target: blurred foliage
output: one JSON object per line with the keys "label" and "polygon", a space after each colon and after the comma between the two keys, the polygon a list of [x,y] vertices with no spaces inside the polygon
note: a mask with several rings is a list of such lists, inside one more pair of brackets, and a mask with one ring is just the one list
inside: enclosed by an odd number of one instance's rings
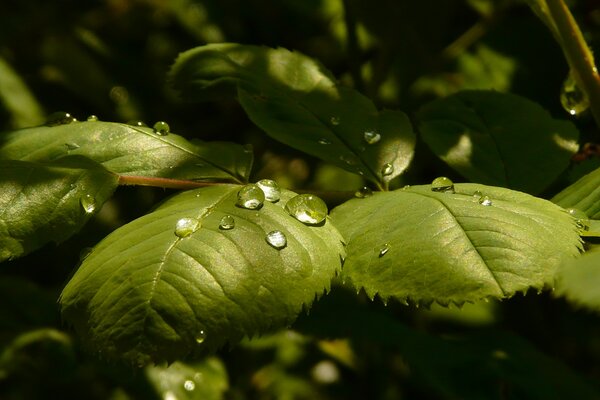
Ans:
{"label": "blurred foliage", "polygon": [[[542,105],[556,118],[571,118],[560,106],[559,92],[569,69],[550,33],[520,0],[303,0],[130,0],[78,1],[3,0],[0,9],[0,131],[39,124],[44,113],[65,109],[81,120],[92,113],[107,121],[168,121],[174,131],[191,138],[252,143],[257,158],[252,179],[271,177],[288,187],[332,190],[362,187],[360,179],[275,142],[250,123],[239,105],[232,99],[196,105],[181,102],[165,82],[168,69],[179,53],[197,45],[223,41],[294,48],[322,62],[342,83],[354,86],[380,106],[400,109],[412,117],[425,102],[465,89],[483,88],[522,95]],[[86,354],[58,317],[56,297],[79,261],[80,253],[117,227],[141,215],[173,191],[133,187],[121,188],[79,235],[57,246],[47,246],[25,258],[0,264],[0,399],[66,398],[111,399],[177,399],[196,390],[214,398],[242,399],[557,398],[600,398],[600,321],[596,315],[573,309],[560,300],[530,295],[491,305],[429,311],[392,303],[385,308],[380,302],[349,295],[337,286],[290,330],[246,342],[235,349],[218,353],[219,360],[162,366],[147,374],[122,366],[104,364],[101,354]],[[419,142],[414,162],[398,184],[427,182],[438,175],[457,176]],[[600,43],[600,1],[575,0],[568,2],[591,46],[597,49]],[[547,191],[547,198],[598,164],[599,152],[588,152],[575,159],[570,170]],[[592,142],[596,129],[589,114],[573,119],[582,134],[582,143]],[[179,373],[189,374],[197,368],[210,383],[194,380],[194,389]]]}

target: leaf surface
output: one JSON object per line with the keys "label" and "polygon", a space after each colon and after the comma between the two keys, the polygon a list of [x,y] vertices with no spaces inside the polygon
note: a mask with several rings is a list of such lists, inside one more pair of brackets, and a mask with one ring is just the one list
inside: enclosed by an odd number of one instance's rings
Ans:
{"label": "leaf surface", "polygon": [[[288,214],[282,207],[295,193],[283,190],[281,201],[274,203],[267,202],[257,211],[235,206],[239,185],[221,185],[182,193],[171,198],[154,211],[116,230],[101,242],[84,261],[61,295],[62,315],[72,323],[89,345],[111,358],[122,358],[138,364],[154,361],[179,359],[188,354],[209,352],[229,342],[289,324],[296,316],[304,304],[310,304],[316,296],[328,288],[332,277],[339,270],[343,253],[342,238],[328,219],[322,226],[306,226]],[[175,234],[176,225],[182,218],[192,218],[198,222],[196,230],[187,236],[181,237]],[[287,237],[287,246],[279,250],[267,243],[266,234],[280,230]],[[224,216],[233,216],[236,227],[226,230],[220,228],[220,222]]]}
{"label": "leaf surface", "polygon": [[239,101],[252,121],[276,140],[332,163],[349,171],[363,175],[367,179],[386,188],[389,181],[403,172],[411,161],[415,144],[415,139],[410,122],[403,112],[386,110],[379,112],[370,100],[354,90],[338,85],[330,72],[317,62],[299,53],[280,48],[275,49],[226,43],[202,46],[182,53],[176,61],[171,72],[171,79],[174,86],[186,98],[194,100],[206,100],[228,93],[237,93]]}
{"label": "leaf surface", "polygon": [[86,156],[104,165],[108,170],[123,175],[139,175],[179,179],[204,180],[228,180],[238,182],[246,182],[249,175],[252,163],[252,154],[239,145],[231,143],[194,141],[193,143],[178,135],[170,133],[164,137],[155,133],[152,128],[135,126],[118,123],[95,121],[87,121],[51,126],[43,126],[10,132],[0,137],[0,158],[34,161],[51,161],[70,154]]}
{"label": "leaf surface", "polygon": [[[374,194],[369,198],[352,200],[332,210],[332,218],[347,242],[347,253],[342,276],[349,280],[358,288],[363,287],[370,296],[378,294],[384,299],[391,297],[425,303],[436,301],[441,303],[475,301],[488,297],[507,298],[520,291],[524,292],[531,287],[539,289],[552,284],[555,270],[563,258],[577,256],[581,247],[581,241],[573,219],[562,209],[547,201],[522,193],[502,188],[473,184],[456,184],[455,194],[432,191],[429,185],[415,186],[408,189]],[[488,206],[481,205],[476,190],[488,196],[492,203]]]}
{"label": "leaf surface", "polygon": [[577,305],[585,307],[598,312],[600,311],[600,251],[596,250],[585,254],[578,259],[570,262],[565,262],[559,269],[557,273],[557,282],[555,295],[564,297],[569,301]]}
{"label": "leaf surface", "polygon": [[577,151],[579,133],[573,124],[567,121],[553,119],[549,113],[537,104],[519,96],[491,91],[463,91],[428,104],[418,113],[419,129],[424,140],[437,156],[470,181],[491,185],[502,186],[535,194],[547,188],[569,164],[571,156]]}
{"label": "leaf surface", "polygon": [[14,160],[0,160],[0,262],[24,255],[51,241],[59,243],[79,231],[89,218],[99,210],[104,202],[110,197],[117,186],[118,177],[91,160],[78,156],[69,156],[50,163],[38,163]]}
{"label": "leaf surface", "polygon": [[574,208],[584,212],[590,219],[600,219],[600,168],[587,174],[560,192],[552,198],[553,202],[565,208]]}

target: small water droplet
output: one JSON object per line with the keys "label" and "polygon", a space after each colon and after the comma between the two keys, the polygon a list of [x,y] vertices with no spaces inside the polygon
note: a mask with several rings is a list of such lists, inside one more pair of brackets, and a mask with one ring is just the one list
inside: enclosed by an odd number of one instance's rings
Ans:
{"label": "small water droplet", "polygon": [[340,118],[336,116],[332,116],[330,119],[330,123],[335,126],[338,126],[340,123]]}
{"label": "small water droplet", "polygon": [[195,388],[195,382],[191,380],[186,380],[183,385],[185,390],[188,391],[193,391]]}
{"label": "small water droplet", "polygon": [[390,245],[386,243],[380,248],[379,252],[379,256],[380,258],[387,254],[390,249]]}
{"label": "small water droplet", "polygon": [[204,330],[200,330],[200,331],[197,337],[195,338],[196,342],[196,343],[201,344],[205,341],[206,337],[206,332],[205,334]]}
{"label": "small water droplet", "polygon": [[375,144],[379,142],[381,138],[381,135],[376,131],[372,130],[368,130],[364,132],[363,137],[365,142],[370,145]]}
{"label": "small water droplet", "polygon": [[157,121],[153,126],[153,132],[160,136],[167,136],[170,131],[170,127],[167,122],[161,121]]}
{"label": "small water droplet", "polygon": [[78,144],[74,143],[65,143],[65,148],[66,146],[67,151],[71,151],[79,149],[81,147]]}
{"label": "small water droplet", "polygon": [[58,111],[60,112],[55,112],[51,114],[47,117],[46,123],[45,125],[50,127],[51,126],[55,126],[69,124],[76,121],[76,119],[69,113],[65,112],[62,112]]}
{"label": "small water droplet", "polygon": [[453,181],[446,177],[438,177],[432,181],[431,188],[432,191],[437,192],[451,193],[455,193]]}
{"label": "small water droplet", "polygon": [[481,196],[479,200],[478,199],[479,204],[483,205],[484,206],[491,206],[492,204],[492,200],[487,196]]}
{"label": "small water droplet", "polygon": [[234,228],[235,226],[235,220],[231,215],[227,215],[223,217],[222,217],[220,221],[219,228],[223,230],[230,230]]}
{"label": "small water droplet", "polygon": [[287,245],[287,239],[284,233],[278,230],[274,230],[276,231],[272,231],[267,234],[266,239],[267,243],[276,249],[280,250],[281,249],[285,248]]}
{"label": "small water droplet", "polygon": [[87,121],[90,122],[95,122],[99,121],[99,118],[95,115],[91,115],[87,117]]}
{"label": "small water droplet", "polygon": [[369,187],[365,186],[355,192],[355,197],[360,198],[364,198],[368,197],[372,195],[372,191]]}
{"label": "small water droplet", "polygon": [[322,145],[330,145],[332,142],[329,140],[325,138],[322,138],[318,140],[318,143]]}
{"label": "small water droplet", "polygon": [[308,225],[314,225],[322,223],[326,218],[328,211],[326,204],[317,196],[310,194],[300,194],[289,200],[285,206],[285,210],[296,219],[301,222]]}
{"label": "small water droplet", "polygon": [[257,186],[259,186],[264,193],[266,200],[270,202],[276,202],[280,200],[281,193],[279,185],[275,181],[268,179],[263,179],[257,182]]}
{"label": "small water droplet", "polygon": [[354,156],[350,155],[343,155],[338,158],[342,161],[347,165],[350,166],[352,166],[356,165],[356,160]]}
{"label": "small water droplet", "polygon": [[560,100],[563,107],[568,113],[574,116],[577,116],[586,111],[589,107],[589,100],[586,94],[578,86],[571,71],[570,71],[561,88]]}
{"label": "small water droplet", "polygon": [[147,126],[143,121],[139,120],[131,120],[126,123],[128,125],[140,127],[145,127]]}
{"label": "small water droplet", "polygon": [[86,214],[89,214],[94,212],[96,208],[96,202],[93,196],[86,194],[80,198],[80,204]]}
{"label": "small water droplet", "polygon": [[248,184],[241,188],[238,192],[238,196],[236,204],[239,207],[247,209],[256,209],[261,208],[265,200],[265,194],[259,186],[255,184]]}
{"label": "small water droplet", "polygon": [[588,231],[590,228],[590,222],[589,218],[586,213],[578,209],[572,208],[570,208],[566,211],[575,219],[577,228],[583,231]]}
{"label": "small water droplet", "polygon": [[477,190],[473,193],[473,195],[472,196],[475,201],[479,201],[483,194],[481,191]]}
{"label": "small water droplet", "polygon": [[244,153],[248,154],[252,154],[253,152],[253,146],[250,144],[245,144],[244,146],[243,144],[243,149]]}
{"label": "small water droplet", "polygon": [[177,237],[184,238],[189,236],[193,233],[201,226],[200,221],[194,218],[182,218],[177,221],[174,232]]}
{"label": "small water droplet", "polygon": [[383,176],[387,176],[392,174],[394,171],[394,166],[390,163],[386,163],[382,168],[381,173]]}
{"label": "small water droplet", "polygon": [[411,186],[410,185],[406,185],[402,187],[402,190],[406,190],[410,189]]}

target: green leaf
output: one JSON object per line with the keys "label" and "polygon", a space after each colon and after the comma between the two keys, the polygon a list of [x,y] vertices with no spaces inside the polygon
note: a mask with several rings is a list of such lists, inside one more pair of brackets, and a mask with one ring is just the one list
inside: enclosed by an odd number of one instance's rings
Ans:
{"label": "green leaf", "polygon": [[564,297],[569,301],[577,305],[591,309],[597,312],[600,312],[600,251],[596,250],[585,254],[579,259],[564,263],[558,270],[557,275],[557,281],[555,295]]}
{"label": "green leaf", "polygon": [[20,128],[28,126],[32,126],[43,122],[44,118],[44,114],[41,107],[25,83],[14,69],[4,59],[0,57],[0,101],[10,113],[12,117],[11,126],[15,128]]}
{"label": "green leaf", "polygon": [[176,362],[167,367],[163,366],[148,366],[145,371],[148,378],[154,387],[157,393],[162,399],[215,400],[223,399],[224,393],[228,388],[228,382],[227,373],[223,364],[218,358],[211,357],[201,362],[189,363]]}
{"label": "green leaf", "polygon": [[537,104],[519,96],[488,91],[463,91],[428,104],[418,113],[419,127],[423,139],[436,155],[458,172],[471,181],[491,185],[503,186],[531,193],[538,193],[549,186],[568,165],[571,157],[578,149],[577,141],[579,134],[574,125],[567,121],[553,119],[550,114]]}
{"label": "green leaf", "polygon": [[[195,100],[207,100],[222,94],[237,91],[239,101],[252,121],[274,138],[288,145],[332,163],[349,171],[363,175],[367,179],[385,188],[389,181],[403,172],[411,161],[415,144],[415,140],[411,125],[406,115],[398,111],[378,111],[370,100],[354,90],[337,85],[332,75],[319,63],[299,53],[286,50],[226,43],[202,46],[181,54],[172,68],[171,79],[176,89],[180,90],[184,97]],[[369,139],[370,145],[365,139],[365,134],[369,137],[380,135],[380,139]]]}
{"label": "green leaf", "polygon": [[592,219],[600,219],[600,168],[599,168],[584,176],[554,196],[551,200],[555,203],[565,208],[574,208],[584,212]]}
{"label": "green leaf", "polygon": [[99,210],[104,202],[110,197],[117,186],[118,177],[93,161],[80,156],[70,156],[46,164],[12,160],[0,160],[0,262],[24,255],[51,241],[59,243],[79,231],[89,218]]}
{"label": "green leaf", "polygon": [[[283,207],[295,193],[283,190],[281,201],[274,203],[267,202],[257,211],[235,206],[239,185],[221,185],[182,193],[171,198],[154,211],[116,230],[101,242],[84,261],[61,295],[62,312],[66,320],[71,322],[92,348],[101,350],[105,357],[123,359],[140,364],[154,361],[179,359],[188,354],[209,352],[229,342],[289,324],[303,307],[329,287],[331,279],[339,269],[344,252],[340,235],[328,219],[322,226],[306,226],[288,214]],[[267,243],[266,234],[276,230],[280,231],[287,237],[287,246],[278,250]],[[220,223],[224,216],[233,216],[235,223],[234,229],[220,229]],[[180,219],[194,222],[187,231],[175,230]]]}
{"label": "green leaf", "polygon": [[150,128],[118,123],[91,121],[70,123],[50,127],[44,126],[10,132],[2,138],[4,142],[0,148],[0,158],[17,159],[31,161],[51,161],[69,154],[86,156],[104,165],[108,170],[123,175],[140,175],[180,179],[247,181],[252,163],[252,154],[239,145],[231,143],[195,141],[191,143],[181,136],[170,133],[163,137]]}
{"label": "green leaf", "polygon": [[[564,210],[549,202],[526,194],[502,188],[473,184],[456,184],[456,194],[431,191],[431,185],[413,186],[408,189],[376,194],[368,198],[351,200],[333,210],[332,218],[347,242],[347,255],[342,276],[350,280],[358,288],[363,287],[371,297],[378,293],[384,300],[391,296],[403,300],[428,303],[434,300],[441,303],[474,301],[489,297],[506,298],[531,287],[539,289],[552,284],[555,270],[564,258],[577,256],[582,245],[574,221]],[[489,197],[491,205],[480,204],[480,195],[476,190]]]}

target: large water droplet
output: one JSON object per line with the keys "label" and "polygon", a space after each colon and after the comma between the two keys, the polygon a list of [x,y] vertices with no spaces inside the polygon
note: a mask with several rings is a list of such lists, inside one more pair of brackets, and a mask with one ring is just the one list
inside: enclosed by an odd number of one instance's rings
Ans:
{"label": "large water droplet", "polygon": [[318,140],[318,143],[322,145],[330,145],[331,143],[331,141],[325,138],[322,138]]}
{"label": "large water droplet", "polygon": [[578,86],[571,71],[569,73],[562,86],[560,98],[563,108],[570,114],[574,116],[578,116],[589,108],[589,100],[585,93]]}
{"label": "large water droplet", "polygon": [[338,126],[340,123],[340,118],[337,116],[332,116],[330,119],[330,123],[335,126]]}
{"label": "large water droplet", "polygon": [[386,163],[382,168],[381,173],[383,176],[387,176],[392,174],[394,171],[394,166],[390,163]]}
{"label": "large water droplet", "polygon": [[328,211],[326,204],[317,196],[310,194],[300,194],[289,200],[285,206],[285,210],[296,219],[305,224],[314,225],[322,223],[326,218]]}
{"label": "large water droplet", "polygon": [[379,252],[379,256],[380,258],[387,254],[390,249],[391,246],[387,243],[380,248]]}
{"label": "large water droplet", "polygon": [[87,117],[87,121],[90,122],[95,122],[99,121],[99,118],[95,115],[91,115]]}
{"label": "large water droplet", "polygon": [[227,215],[222,217],[220,221],[219,228],[223,230],[230,230],[234,228],[235,226],[235,220],[231,215]]}
{"label": "large water droplet", "polygon": [[446,177],[438,177],[432,181],[431,188],[431,190],[435,192],[454,193],[454,191],[455,193],[453,181]]}
{"label": "large water droplet", "polygon": [[236,205],[239,207],[247,209],[259,209],[263,204],[265,200],[265,195],[262,189],[258,185],[254,184],[248,184],[243,187],[238,191],[238,195]]}
{"label": "large water droplet", "polygon": [[205,341],[206,337],[206,332],[205,334],[204,330],[200,330],[199,334],[195,337],[196,343],[201,344]]}
{"label": "large water droplet", "polygon": [[128,125],[141,127],[145,127],[147,126],[143,121],[139,120],[131,120],[126,123]]}
{"label": "large water droplet", "polygon": [[355,197],[360,198],[364,198],[368,197],[372,195],[372,190],[366,186],[363,187],[355,192]]}
{"label": "large water droplet", "polygon": [[479,204],[483,205],[484,206],[491,206],[493,202],[492,201],[488,196],[481,196],[479,200],[478,199]]}
{"label": "large water droplet", "polygon": [[153,125],[153,129],[155,133],[161,136],[167,136],[170,131],[170,127],[167,122],[162,121],[158,121]]}
{"label": "large water droplet", "polygon": [[364,132],[363,137],[365,142],[370,145],[375,144],[379,142],[381,138],[381,135],[376,131],[372,130],[368,130]]}
{"label": "large water droplet", "polygon": [[48,116],[46,122],[45,126],[55,126],[69,124],[76,121],[76,120],[70,113],[64,112],[54,112]]}
{"label": "large water droplet", "polygon": [[82,207],[85,213],[89,214],[94,212],[96,208],[96,202],[93,196],[86,194],[80,198],[80,204]]}
{"label": "large water droplet", "polygon": [[183,385],[185,390],[188,391],[192,391],[194,390],[196,386],[194,381],[190,380],[186,380]]}
{"label": "large water droplet", "polygon": [[586,213],[578,209],[572,208],[570,208],[566,211],[575,219],[577,227],[581,230],[586,231],[590,229],[590,222],[589,218]]}
{"label": "large water droplet", "polygon": [[67,151],[71,151],[79,149],[81,147],[78,144],[74,143],[65,143],[65,148],[66,146]]}
{"label": "large water droplet", "polygon": [[284,233],[278,230],[274,230],[276,231],[272,231],[267,234],[266,239],[267,243],[276,249],[280,250],[287,246],[287,239]]}
{"label": "large water droplet", "polygon": [[266,201],[275,202],[279,201],[281,194],[280,188],[278,184],[274,181],[269,179],[263,179],[259,181],[258,180],[257,184],[262,190],[264,192]]}
{"label": "large water droplet", "polygon": [[200,221],[194,218],[182,218],[177,221],[174,232],[177,237],[184,238],[189,236],[193,233],[201,226]]}

